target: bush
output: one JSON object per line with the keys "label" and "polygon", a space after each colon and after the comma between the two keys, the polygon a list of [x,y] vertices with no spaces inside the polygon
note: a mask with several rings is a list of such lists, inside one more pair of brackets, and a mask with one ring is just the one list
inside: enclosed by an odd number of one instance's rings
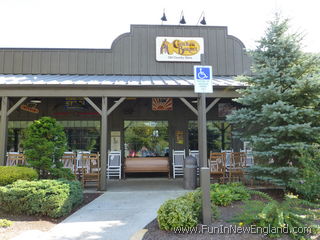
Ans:
{"label": "bush", "polygon": [[[313,234],[319,232],[319,226],[313,225],[313,220],[319,217],[319,213],[315,210],[309,209],[310,208],[316,208],[320,207],[304,200],[301,200],[292,195],[287,195],[284,201],[280,203],[276,201],[263,202],[261,201],[247,201],[243,207],[244,211],[240,214],[234,217],[233,222],[249,225],[256,225],[257,227],[278,229],[282,229],[282,232],[288,232],[291,237],[295,239],[304,239],[308,232],[301,233],[298,229],[309,228]],[[268,233],[268,237],[281,237],[281,231],[274,232],[272,231]]]}
{"label": "bush", "polygon": [[67,168],[51,168],[49,171],[50,176],[48,176],[52,179],[61,179],[61,178],[72,181],[72,180],[76,180],[76,176],[72,173],[71,169]]}
{"label": "bush", "polygon": [[25,167],[7,166],[0,166],[0,186],[4,186],[12,183],[18,180],[34,180],[38,179],[38,175],[36,171],[34,169]]}
{"label": "bush", "polygon": [[5,211],[16,214],[38,215],[47,216],[54,218],[57,218],[69,214],[74,207],[82,202],[83,198],[82,188],[78,181],[56,180],[46,180],[32,181],[18,180],[12,184],[4,187],[0,187],[0,208]]}
{"label": "bush", "polygon": [[37,170],[41,178],[47,178],[49,170],[53,167],[61,167],[61,164],[60,160],[63,154],[66,149],[67,143],[66,135],[64,131],[62,126],[54,119],[49,117],[43,117],[38,120],[35,120],[26,130],[24,135],[23,144],[25,151],[26,158],[28,162],[33,168]]}
{"label": "bush", "polygon": [[299,168],[298,176],[295,176],[289,183],[289,187],[304,198],[310,201],[319,202],[320,198],[320,152],[316,148],[308,152],[306,151],[302,152],[302,156],[298,159],[301,165],[301,168]]}
{"label": "bush", "polygon": [[[166,201],[164,204],[162,204],[158,211],[158,216],[157,218],[160,229],[167,230],[173,230],[179,227],[194,227],[200,222],[201,210],[201,194],[200,190],[196,190],[196,191],[188,193],[176,199]],[[218,210],[216,206],[212,204],[212,212],[213,218],[217,218],[218,214]]]}
{"label": "bush", "polygon": [[193,211],[192,208],[193,208],[192,203],[191,203],[185,199],[177,199],[173,200],[169,200],[164,203],[159,209],[158,212],[158,216],[157,218],[160,229],[165,230],[172,230],[178,227],[193,227],[197,225],[199,221],[199,220],[197,216],[199,215]]}
{"label": "bush", "polygon": [[12,221],[5,219],[0,219],[0,228],[4,228],[9,227],[14,223]]}
{"label": "bush", "polygon": [[250,194],[247,188],[241,184],[239,183],[219,184],[215,183],[217,184],[212,184],[210,187],[210,197],[213,204],[220,206],[227,206],[231,204],[232,202],[237,201],[246,200],[250,198]]}

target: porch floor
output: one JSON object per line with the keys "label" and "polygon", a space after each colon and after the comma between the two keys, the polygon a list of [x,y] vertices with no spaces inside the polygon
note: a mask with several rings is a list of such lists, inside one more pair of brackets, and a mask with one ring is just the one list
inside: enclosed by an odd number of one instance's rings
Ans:
{"label": "porch floor", "polygon": [[107,180],[107,191],[114,192],[122,192],[143,191],[179,191],[184,190],[183,187],[183,178],[172,179],[164,178],[127,178],[119,180],[115,179],[111,179]]}

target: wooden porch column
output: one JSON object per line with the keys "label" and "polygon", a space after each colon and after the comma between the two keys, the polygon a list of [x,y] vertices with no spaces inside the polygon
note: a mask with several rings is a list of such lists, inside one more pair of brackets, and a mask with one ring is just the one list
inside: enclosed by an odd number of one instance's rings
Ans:
{"label": "wooden porch column", "polygon": [[102,97],[102,101],[101,118],[101,141],[100,145],[101,157],[101,173],[100,186],[100,190],[104,191],[107,189],[106,186],[106,174],[107,158],[108,154],[107,153],[107,132],[108,134],[107,127],[107,113],[108,109],[107,105],[108,101],[107,102],[107,97]]}
{"label": "wooden porch column", "polygon": [[5,164],[7,143],[8,121],[7,113],[8,109],[8,97],[2,97],[1,102],[1,111],[0,130],[0,165],[2,166]]}

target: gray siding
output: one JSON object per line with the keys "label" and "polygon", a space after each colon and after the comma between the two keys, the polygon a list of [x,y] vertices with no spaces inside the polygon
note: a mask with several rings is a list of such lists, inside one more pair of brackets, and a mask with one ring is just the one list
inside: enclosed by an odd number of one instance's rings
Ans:
{"label": "gray siding", "polygon": [[204,37],[204,51],[205,51],[203,64],[213,65],[213,75],[228,75],[251,74],[250,69],[251,59],[245,54],[244,45],[240,40],[232,36],[227,35],[227,27],[201,26],[177,26],[155,25],[132,25],[130,33],[126,33],[119,36],[113,43],[111,49],[9,49],[11,48],[0,49],[0,74],[64,74],[97,75],[193,75],[193,65],[200,63],[164,62],[157,62],[155,40],[157,36],[188,37]]}

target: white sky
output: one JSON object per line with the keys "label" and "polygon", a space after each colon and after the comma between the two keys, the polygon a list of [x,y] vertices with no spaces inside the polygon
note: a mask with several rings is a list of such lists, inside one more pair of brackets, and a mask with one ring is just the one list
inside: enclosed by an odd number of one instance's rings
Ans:
{"label": "white sky", "polygon": [[320,52],[320,32],[319,28],[320,20],[320,0],[314,0],[185,0],[181,1],[165,0],[153,1],[149,0],[41,0],[0,0],[0,47],[37,47],[60,48],[110,48],[112,41],[119,35],[130,30],[130,24],[161,24],[160,18],[165,7],[168,20],[165,24],[178,24],[181,11],[183,9],[187,25],[195,25],[204,9],[207,25],[222,26],[227,26],[229,34],[238,37],[250,50],[256,46],[256,42],[263,34],[266,27],[266,22],[273,18],[275,11],[281,11],[282,15],[290,18],[293,29],[306,34],[304,42],[305,50],[311,52]]}

